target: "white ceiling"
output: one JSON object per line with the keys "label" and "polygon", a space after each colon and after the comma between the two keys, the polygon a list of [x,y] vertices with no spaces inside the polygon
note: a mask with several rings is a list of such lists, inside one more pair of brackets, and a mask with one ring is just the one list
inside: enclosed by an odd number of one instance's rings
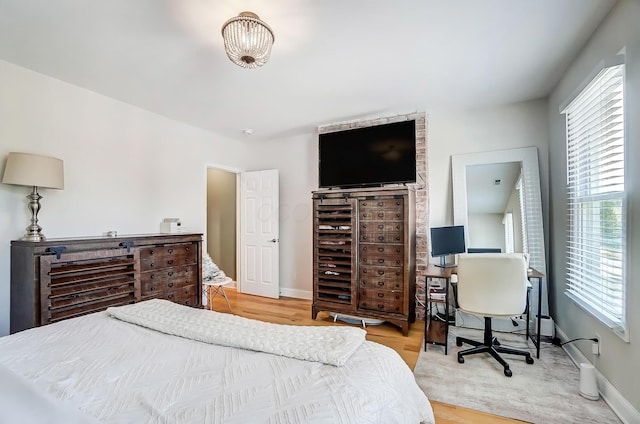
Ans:
{"label": "white ceiling", "polygon": [[[0,0],[0,59],[186,123],[232,137],[242,137],[242,129],[252,128],[256,141],[312,132],[317,125],[395,113],[481,107],[546,97],[562,73],[616,0],[144,0]],[[275,42],[270,60],[262,69],[246,70],[231,63],[224,54],[221,33],[222,23],[246,9],[256,13],[275,30]]]}

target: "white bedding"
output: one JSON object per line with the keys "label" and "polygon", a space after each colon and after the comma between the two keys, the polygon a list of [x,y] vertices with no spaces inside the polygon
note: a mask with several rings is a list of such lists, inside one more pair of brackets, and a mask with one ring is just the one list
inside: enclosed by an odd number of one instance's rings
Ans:
{"label": "white bedding", "polygon": [[[49,400],[57,400],[61,411],[75,411],[79,417],[83,413],[88,423],[95,419],[105,423],[347,423],[434,423],[433,414],[429,402],[417,385],[411,371],[395,351],[380,344],[364,341],[341,367],[237,348],[219,346],[169,335],[111,318],[105,311],[0,338],[0,366],[5,366]],[[11,422],[6,419],[24,408],[31,409],[38,405],[39,396],[14,396],[12,403],[0,406],[0,423]],[[0,384],[0,402],[6,403],[8,386]]]}
{"label": "white bedding", "polygon": [[108,308],[107,312],[118,319],[169,334],[218,345],[247,349],[280,355],[303,360],[315,361],[338,366],[343,365],[351,355],[365,340],[366,331],[353,327],[306,326],[283,325],[259,321],[224,313],[187,307],[165,300],[153,299],[147,301],[123,306]]}

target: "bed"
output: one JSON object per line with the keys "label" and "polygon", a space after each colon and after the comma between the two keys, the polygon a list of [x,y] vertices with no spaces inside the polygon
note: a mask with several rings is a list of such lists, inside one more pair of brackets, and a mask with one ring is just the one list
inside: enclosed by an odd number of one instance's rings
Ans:
{"label": "bed", "polygon": [[434,423],[430,402],[415,382],[412,372],[393,349],[365,340],[363,329],[341,326],[293,326],[265,323],[236,316],[182,306],[161,300],[150,300],[27,330],[0,339],[0,422],[43,423],[255,423]]}

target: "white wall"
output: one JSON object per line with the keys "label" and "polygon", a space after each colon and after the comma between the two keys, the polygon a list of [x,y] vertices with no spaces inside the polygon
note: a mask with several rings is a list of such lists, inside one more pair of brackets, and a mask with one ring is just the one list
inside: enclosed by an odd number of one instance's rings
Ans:
{"label": "white wall", "polygon": [[[180,217],[185,230],[205,233],[206,224],[206,164],[217,163],[243,169],[247,154],[247,146],[241,141],[232,141],[202,130],[176,122],[123,103],[4,62],[0,60],[0,172],[4,171],[4,161],[8,152],[19,151],[49,155],[63,159],[65,167],[65,190],[42,190],[42,207],[39,218],[47,238],[100,235],[109,230],[117,230],[120,235],[159,232],[159,224],[163,217]],[[10,240],[21,238],[29,221],[26,196],[29,188],[0,184],[0,336],[9,332],[10,258]]]}
{"label": "white wall", "polygon": [[537,100],[498,107],[454,112],[436,111],[428,113],[428,153],[430,220],[430,226],[453,225],[453,218],[451,164],[451,155],[528,147],[537,147],[540,166],[541,190],[543,216],[546,231],[548,219],[548,134],[547,105],[545,100]]}
{"label": "white wall", "polygon": [[477,214],[469,214],[468,219],[468,232],[469,240],[465,242],[467,247],[484,248],[499,248],[505,251],[505,228],[502,222],[504,214],[479,213]]}
{"label": "white wall", "polygon": [[[543,210],[547,209],[546,199],[547,187],[546,183],[548,138],[546,101],[538,100],[495,108],[455,112],[427,112],[427,123],[430,226],[451,225],[453,219],[451,181],[451,154],[458,154],[534,146],[538,148],[542,168]],[[317,133],[289,137],[285,139],[263,143],[254,143],[253,156],[248,168],[255,169],[279,168],[280,172],[281,208],[281,285],[284,294],[310,298],[312,289],[312,209],[311,192],[317,189],[318,170],[317,165]],[[328,124],[320,121],[317,125]]]}
{"label": "white wall", "polygon": [[[602,337],[602,353],[598,357],[590,353],[590,343],[574,344],[585,356],[591,360],[599,372],[632,404],[636,411],[633,422],[640,420],[640,392],[638,388],[640,348],[638,339],[640,326],[640,288],[638,277],[640,273],[640,213],[640,166],[640,76],[640,2],[636,0],[623,0],[618,3],[571,65],[549,99],[550,145],[550,165],[552,186],[551,197],[552,253],[553,275],[552,312],[560,329],[571,339],[579,337],[594,337],[596,332]],[[566,286],[565,276],[566,270],[566,175],[565,118],[560,113],[560,105],[569,99],[599,67],[599,62],[618,53],[624,47],[626,48],[625,99],[626,154],[627,166],[625,170],[628,194],[627,239],[627,280],[628,284],[627,301],[627,317],[629,324],[630,342],[626,342],[569,300],[564,293]]]}

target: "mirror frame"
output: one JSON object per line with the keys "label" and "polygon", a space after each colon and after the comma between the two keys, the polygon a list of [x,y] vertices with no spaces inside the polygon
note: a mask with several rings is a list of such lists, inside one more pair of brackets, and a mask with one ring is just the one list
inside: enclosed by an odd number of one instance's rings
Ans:
{"label": "mirror frame", "polygon": [[[524,193],[526,227],[527,235],[527,247],[530,257],[530,266],[547,276],[545,246],[538,157],[538,152],[536,147],[521,148],[456,155],[452,155],[452,177],[454,225],[465,225],[465,233],[468,232],[468,214],[466,176],[466,166],[512,162],[521,162]],[[548,315],[548,300],[543,296],[542,307],[542,312]],[[543,293],[547,293],[545,276],[542,283]]]}

